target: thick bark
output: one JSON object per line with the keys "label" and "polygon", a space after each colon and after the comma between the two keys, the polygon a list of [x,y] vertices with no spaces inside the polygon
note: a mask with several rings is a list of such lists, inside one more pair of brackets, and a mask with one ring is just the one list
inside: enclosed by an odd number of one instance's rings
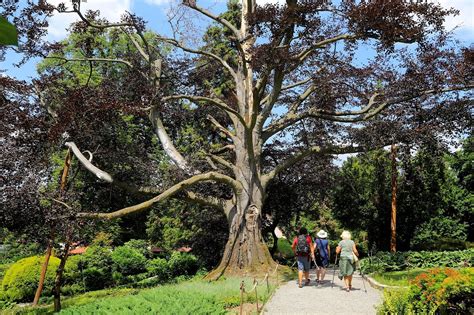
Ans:
{"label": "thick bark", "polygon": [[208,275],[208,279],[216,279],[225,274],[235,275],[250,274],[256,274],[265,272],[274,267],[275,263],[263,239],[261,232],[261,219],[260,208],[253,204],[244,211],[237,210],[230,225],[229,238],[221,262],[217,268]]}

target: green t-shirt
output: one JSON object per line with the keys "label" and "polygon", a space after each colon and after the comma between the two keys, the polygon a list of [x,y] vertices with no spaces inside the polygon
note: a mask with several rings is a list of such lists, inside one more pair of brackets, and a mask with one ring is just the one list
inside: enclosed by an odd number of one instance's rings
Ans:
{"label": "green t-shirt", "polygon": [[352,258],[353,250],[352,250],[355,243],[351,240],[343,240],[339,242],[338,246],[342,247],[341,248],[341,256]]}

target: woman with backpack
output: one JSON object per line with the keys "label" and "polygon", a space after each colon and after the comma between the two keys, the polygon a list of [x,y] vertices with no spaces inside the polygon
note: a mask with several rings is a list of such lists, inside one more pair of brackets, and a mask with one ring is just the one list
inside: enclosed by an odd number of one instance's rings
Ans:
{"label": "woman with backpack", "polygon": [[315,258],[317,266],[316,276],[316,280],[317,284],[321,284],[324,279],[326,272],[326,268],[328,267],[330,259],[330,248],[329,243],[327,239],[327,231],[321,230],[317,233],[317,237],[314,241],[315,247]]}
{"label": "woman with backpack", "polygon": [[339,266],[340,271],[339,276],[340,279],[344,278],[344,282],[345,286],[344,288],[348,293],[352,288],[352,277],[355,270],[355,261],[359,255],[355,243],[351,239],[351,233],[348,231],[343,231],[341,235],[342,240],[339,243],[336,249],[336,254],[340,253]]}
{"label": "woman with backpack", "polygon": [[302,227],[299,231],[298,236],[294,238],[292,245],[293,250],[297,259],[299,288],[303,288],[302,279],[304,274],[306,280],[305,285],[308,285],[310,282],[309,274],[310,264],[310,258],[314,260],[314,248],[311,236],[307,234],[308,232],[306,228]]}

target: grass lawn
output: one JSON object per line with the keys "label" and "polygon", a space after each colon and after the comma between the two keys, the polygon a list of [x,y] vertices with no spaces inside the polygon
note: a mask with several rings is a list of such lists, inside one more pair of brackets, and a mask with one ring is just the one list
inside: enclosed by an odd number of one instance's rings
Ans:
{"label": "grass lawn", "polygon": [[[63,309],[60,314],[191,314],[226,314],[233,311],[237,314],[240,303],[240,289],[241,278],[230,278],[212,282],[197,279],[186,281],[176,284],[170,284],[148,289],[113,289],[90,292],[74,297],[62,299]],[[16,308],[9,310],[3,310],[4,314],[53,314],[53,305],[48,306]],[[257,287],[259,306],[268,299],[275,286],[271,284],[270,293],[267,293],[266,283],[262,283]],[[248,305],[256,302],[255,291],[250,294],[244,294],[244,301]],[[249,291],[253,286],[253,279],[246,278],[244,287]]]}
{"label": "grass lawn", "polygon": [[382,274],[376,273],[371,275],[376,281],[382,284],[393,286],[409,286],[409,281],[413,279],[420,274],[427,271],[429,269],[411,269],[409,270],[399,271],[380,273]]}

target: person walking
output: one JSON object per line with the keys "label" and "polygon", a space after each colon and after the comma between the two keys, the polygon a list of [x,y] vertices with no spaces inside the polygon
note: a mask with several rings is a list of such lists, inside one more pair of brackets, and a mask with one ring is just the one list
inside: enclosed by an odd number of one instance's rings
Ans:
{"label": "person walking", "polygon": [[330,248],[329,243],[327,239],[327,231],[321,230],[317,233],[317,237],[314,241],[315,251],[315,257],[316,263],[318,267],[316,273],[316,281],[318,285],[323,282],[326,272],[326,268],[328,267],[330,259]]}
{"label": "person walking", "polygon": [[339,277],[340,279],[344,278],[344,288],[348,293],[352,288],[352,280],[353,274],[355,270],[355,261],[354,254],[357,258],[359,255],[354,241],[351,240],[351,233],[348,231],[343,231],[341,235],[342,240],[339,243],[336,249],[336,254],[340,254],[339,264],[340,272]]}
{"label": "person walking", "polygon": [[299,231],[298,236],[294,238],[292,245],[293,252],[294,252],[297,260],[298,270],[298,278],[299,288],[303,287],[302,281],[303,279],[303,273],[305,278],[305,285],[308,285],[310,282],[309,274],[310,264],[310,259],[314,259],[314,248],[311,236],[309,236],[306,228],[302,227]]}

